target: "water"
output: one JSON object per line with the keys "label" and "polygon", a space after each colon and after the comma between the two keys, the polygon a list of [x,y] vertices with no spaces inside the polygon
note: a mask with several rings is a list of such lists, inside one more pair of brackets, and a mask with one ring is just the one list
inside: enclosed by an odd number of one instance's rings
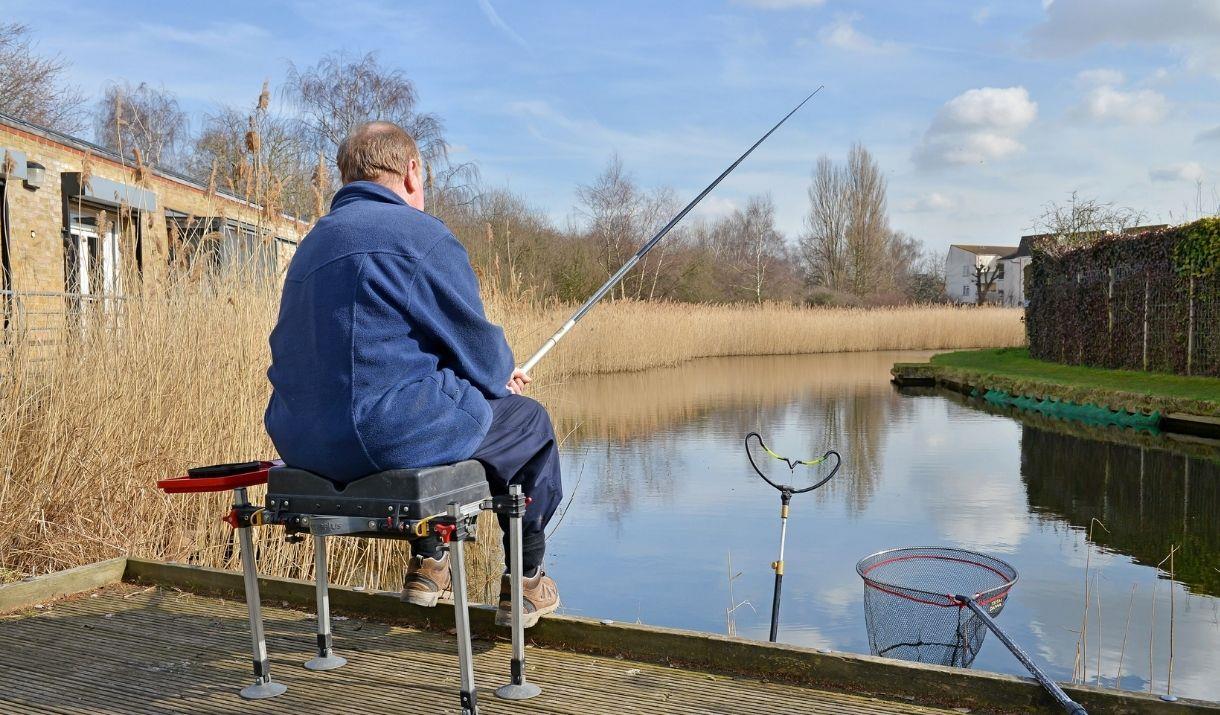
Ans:
{"label": "water", "polygon": [[[949,545],[991,553],[1015,565],[1021,576],[999,621],[1058,680],[1071,680],[1083,621],[1086,562],[1090,584],[1085,663],[1088,683],[1097,680],[1099,644],[1101,684],[1113,687],[1122,655],[1122,688],[1166,692],[1173,611],[1173,693],[1220,700],[1220,457],[1208,447],[1119,431],[1098,431],[984,411],[961,397],[899,394],[887,381],[893,361],[926,359],[922,352],[702,360],[674,368],[575,380],[544,393],[562,435],[566,493],[574,496],[549,544],[549,568],[560,586],[567,613],[722,633],[728,630],[730,554],[734,574],[732,619],[738,636],[766,640],[778,535],[779,494],[751,474],[741,442],[746,433],[757,429],[779,453],[811,457],[833,447],[845,455],[842,474],[818,493],[794,497],[789,528],[780,641],[819,648],[867,654],[862,585],[853,567],[858,559],[877,550],[910,545]],[[999,642],[989,635],[974,668],[1025,674]],[[1174,545],[1181,546],[1174,558],[1175,580],[1156,567]]]}

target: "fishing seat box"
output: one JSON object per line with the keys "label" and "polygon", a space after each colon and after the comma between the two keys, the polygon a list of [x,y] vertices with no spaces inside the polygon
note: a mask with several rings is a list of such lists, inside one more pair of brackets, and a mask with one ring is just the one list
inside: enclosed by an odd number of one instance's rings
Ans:
{"label": "fishing seat box", "polygon": [[267,500],[280,510],[321,516],[372,517],[394,516],[396,520],[419,520],[445,513],[450,502],[465,505],[482,501],[490,496],[483,465],[474,459],[453,464],[416,469],[399,469],[380,472],[356,479],[346,484],[338,484],[318,474],[289,466],[275,467],[269,470]]}

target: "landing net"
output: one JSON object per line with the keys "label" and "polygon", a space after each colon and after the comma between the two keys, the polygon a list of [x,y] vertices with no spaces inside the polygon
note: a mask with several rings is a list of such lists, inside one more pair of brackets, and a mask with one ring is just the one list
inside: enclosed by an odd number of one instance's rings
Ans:
{"label": "landing net", "polygon": [[981,648],[987,629],[981,619],[952,596],[959,595],[972,597],[994,618],[1000,614],[1010,590],[1018,578],[1016,570],[1008,563],[980,553],[946,547],[915,547],[883,551],[863,558],[856,567],[865,584],[865,617],[872,654],[904,660],[969,668]]}

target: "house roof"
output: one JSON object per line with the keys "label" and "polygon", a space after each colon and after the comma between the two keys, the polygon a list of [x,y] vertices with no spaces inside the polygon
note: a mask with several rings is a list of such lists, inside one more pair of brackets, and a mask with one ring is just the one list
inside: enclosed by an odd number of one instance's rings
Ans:
{"label": "house roof", "polygon": [[1018,246],[973,245],[961,244],[952,244],[951,247],[955,248],[978,255],[995,255],[1003,258],[1018,251]]}

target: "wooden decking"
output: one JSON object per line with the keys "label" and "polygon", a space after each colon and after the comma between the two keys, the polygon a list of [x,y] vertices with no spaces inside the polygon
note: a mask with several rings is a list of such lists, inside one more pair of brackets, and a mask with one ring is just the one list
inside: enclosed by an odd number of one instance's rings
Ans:
{"label": "wooden decking", "polygon": [[[346,667],[327,673],[311,673],[300,666],[311,656],[314,642],[312,614],[264,604],[273,678],[289,686],[286,695],[252,704],[238,699],[237,690],[251,681],[248,632],[244,602],[199,596],[171,589],[120,584],[0,617],[0,713],[337,713],[342,712],[457,713],[456,639],[441,632],[424,631],[351,617],[334,622],[336,650],[350,660]],[[492,691],[506,680],[509,652],[506,642],[474,641],[481,713],[934,713],[953,712],[793,686],[539,648],[528,649],[529,679],[543,686],[543,696],[516,704],[496,699]]]}

